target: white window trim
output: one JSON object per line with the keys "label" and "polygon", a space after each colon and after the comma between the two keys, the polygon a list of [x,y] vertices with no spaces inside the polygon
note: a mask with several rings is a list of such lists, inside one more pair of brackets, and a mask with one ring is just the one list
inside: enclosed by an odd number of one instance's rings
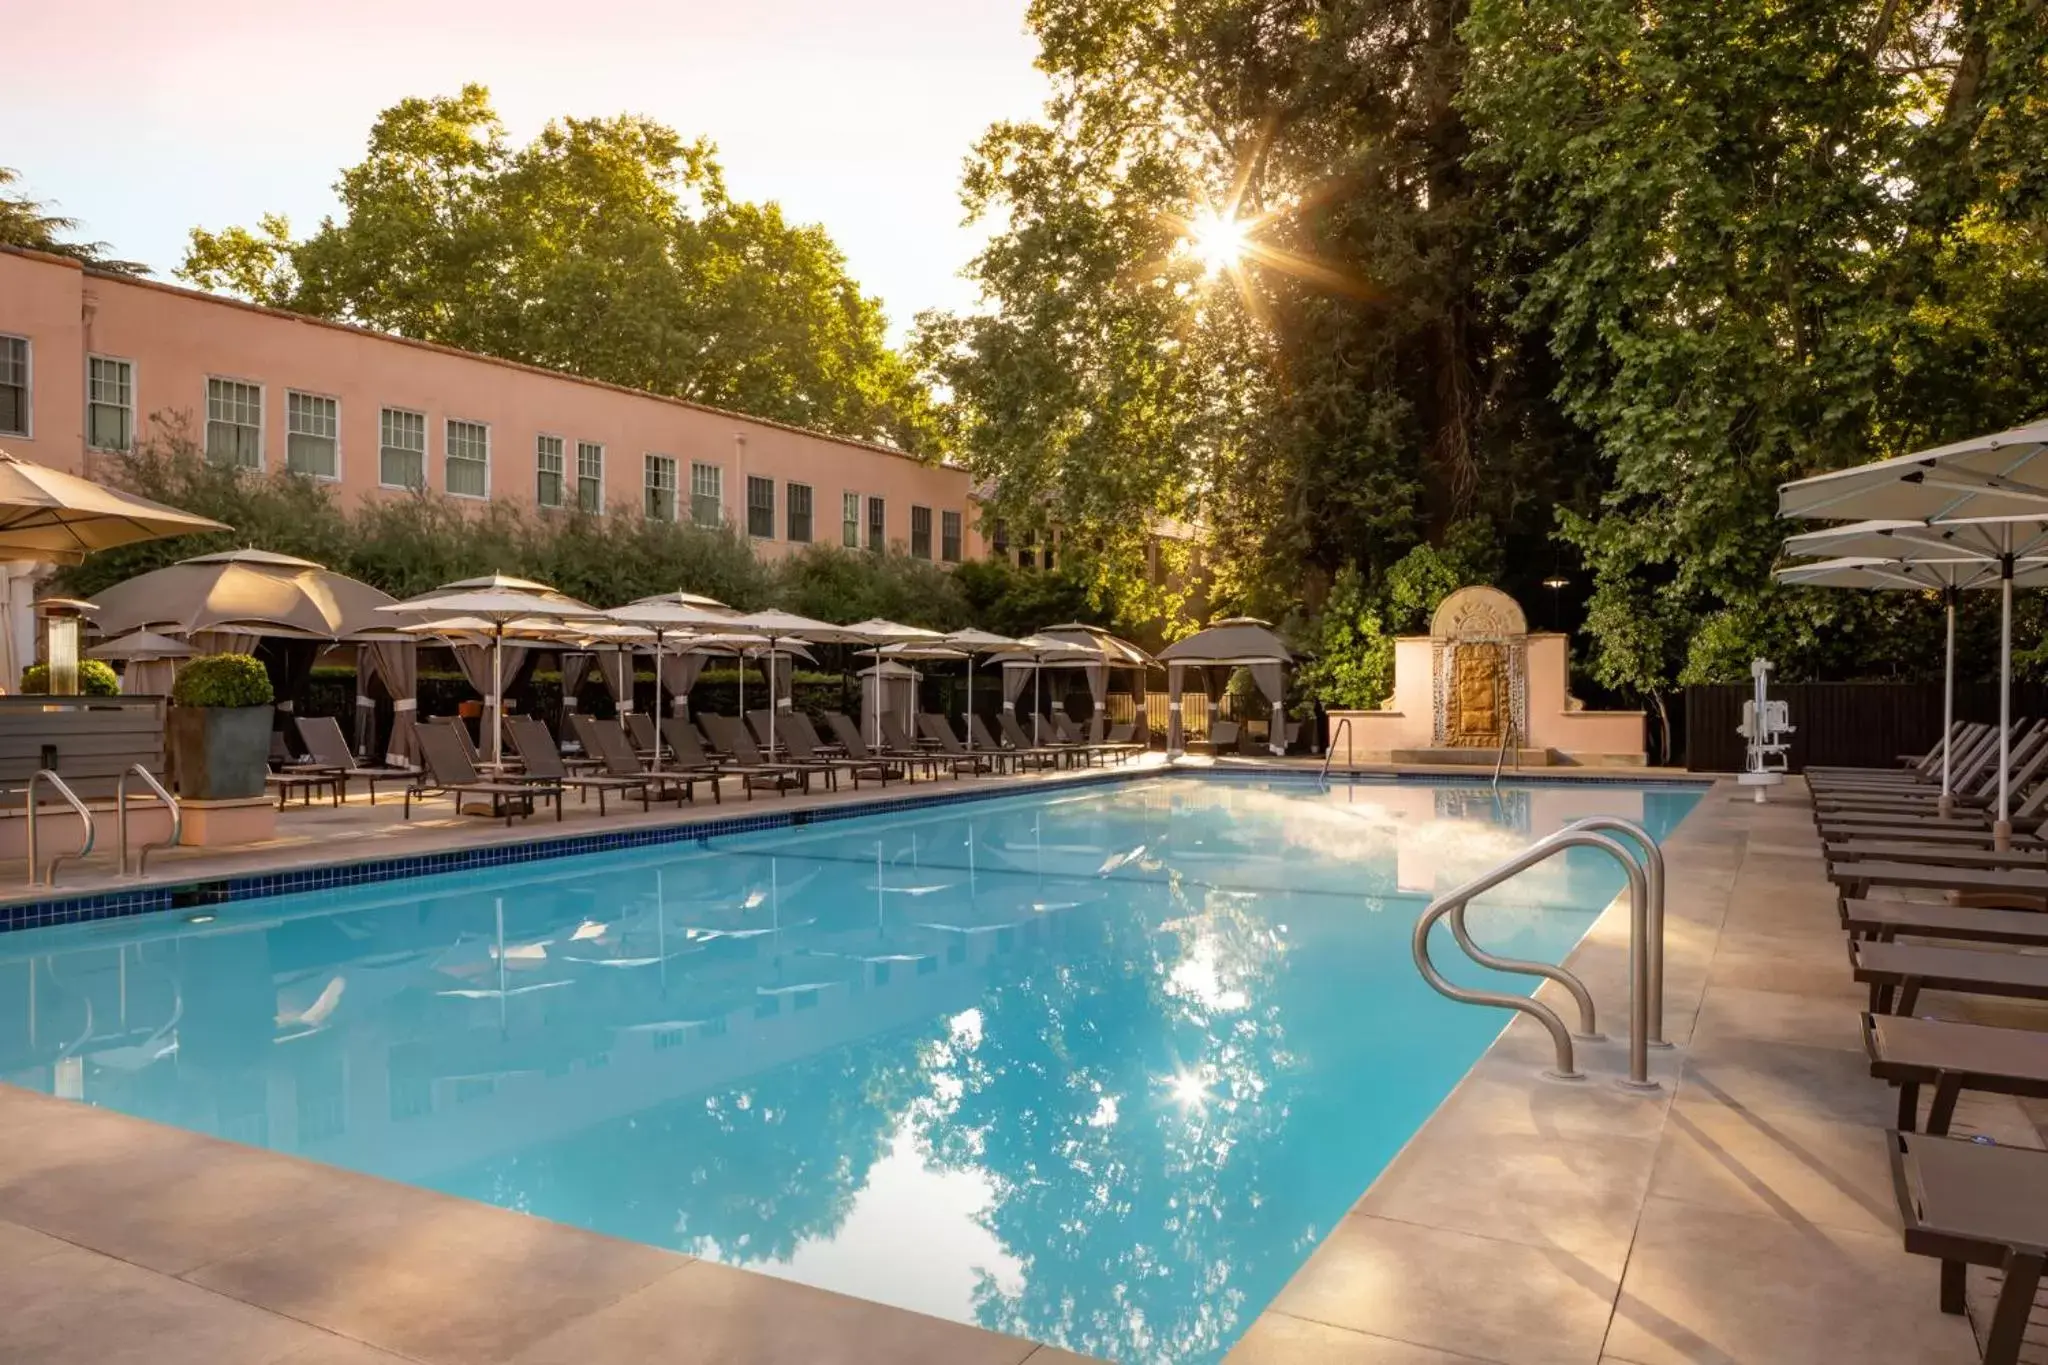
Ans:
{"label": "white window trim", "polygon": [[0,339],[23,342],[25,358],[24,389],[24,429],[20,432],[0,432],[0,434],[23,440],[35,440],[35,346],[32,338],[23,334],[0,332]]}
{"label": "white window trim", "polygon": [[[534,450],[534,482],[532,490],[536,506],[548,511],[570,511],[576,502],[577,484],[572,468],[577,458],[574,444],[569,438],[555,432],[542,430],[535,433]],[[558,501],[554,505],[539,502],[540,442],[544,439],[553,439],[561,443],[561,468],[557,471],[560,484]]]}
{"label": "white window trim", "polygon": [[[838,543],[840,548],[857,550],[863,548],[865,541],[867,495],[856,490],[844,489],[842,493]],[[844,536],[845,518],[845,500],[848,496],[856,499],[854,524],[856,533],[852,543],[847,543]]]}
{"label": "white window trim", "polygon": [[[783,528],[783,538],[786,543],[807,545],[816,543],[816,512],[817,492],[816,485],[798,480],[783,480],[781,495],[781,509]],[[790,490],[803,487],[807,495],[807,505],[805,516],[807,535],[803,541],[794,540],[789,533],[793,517],[789,502]]]}
{"label": "white window trim", "polygon": [[[575,476],[571,487],[575,494],[573,506],[584,515],[601,516],[606,513],[606,487],[608,476],[608,447],[606,443],[579,440],[574,443],[576,448],[575,458],[576,462]],[[598,454],[597,505],[586,511],[582,508],[581,493],[582,470],[581,461],[582,449],[585,445],[595,448]],[[565,494],[565,507],[572,506]]]}
{"label": "white window trim", "polygon": [[[88,352],[85,376],[85,443],[87,449],[101,453],[131,453],[141,441],[139,417],[140,400],[139,364],[132,358],[96,352]],[[91,410],[93,406],[91,364],[94,359],[128,365],[130,389],[129,426],[130,445],[128,451],[116,451],[93,445],[91,439]],[[30,361],[31,371],[30,377],[32,394],[32,379],[33,355],[31,347]]]}
{"label": "white window trim", "polygon": [[286,388],[286,399],[286,448],[283,456],[289,469],[290,401],[293,395],[330,401],[335,405],[335,472],[332,476],[315,474],[305,476],[324,483],[341,483],[345,472],[343,438],[343,410],[341,396],[308,389]]}
{"label": "white window trim", "polygon": [[[490,423],[456,416],[444,417],[443,426],[443,491],[447,496],[470,501],[487,501],[492,497],[493,479],[493,431]],[[450,457],[448,446],[448,428],[451,423],[459,423],[482,428],[484,435],[484,491],[480,494],[460,493],[447,486],[447,464]]]}
{"label": "white window trim", "polygon": [[383,441],[383,415],[388,412],[420,417],[423,442],[421,452],[421,479],[418,489],[430,488],[431,458],[431,424],[428,412],[380,403],[378,410],[378,488],[403,492],[417,491],[413,485],[384,482],[382,461]]}
{"label": "white window trim", "polygon": [[[663,521],[672,525],[688,525],[683,516],[690,509],[683,483],[683,461],[681,457],[658,452],[643,452],[643,470],[641,508],[644,519]],[[674,481],[664,489],[670,494],[669,516],[665,519],[649,517],[646,513],[646,494],[663,486],[649,481],[652,471],[649,461],[667,460]]]}
{"label": "white window trim", "polygon": [[[216,381],[253,387],[258,393],[257,406],[257,464],[251,468],[260,473],[268,473],[268,387],[261,381],[232,375],[209,372],[204,376],[207,386]],[[202,456],[205,456],[205,424],[211,421],[210,392],[203,392],[201,439]]]}
{"label": "white window trim", "polygon": [[[727,483],[724,477],[725,468],[720,462],[690,459],[686,471],[679,458],[677,473],[678,477],[678,521],[685,521],[680,512],[686,507],[689,512],[687,524],[714,528],[731,523],[731,501],[724,496]],[[718,491],[717,495],[718,515],[709,523],[696,522],[695,512],[697,473],[700,469],[713,471],[717,474]],[[682,481],[687,472],[687,485]]]}

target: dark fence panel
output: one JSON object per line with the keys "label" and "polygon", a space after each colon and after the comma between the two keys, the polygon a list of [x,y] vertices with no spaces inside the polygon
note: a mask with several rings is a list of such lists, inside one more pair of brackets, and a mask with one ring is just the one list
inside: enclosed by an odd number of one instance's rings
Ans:
{"label": "dark fence panel", "polygon": [[[1794,731],[1789,737],[1790,770],[1797,772],[1809,765],[1891,766],[1898,755],[1928,751],[1940,739],[1944,693],[1941,684],[1872,683],[1773,684],[1769,695],[1787,702]],[[1739,772],[1744,765],[1745,741],[1737,732],[1743,703],[1753,695],[1748,685],[1711,685],[1685,688],[1683,719],[1686,768],[1700,772]],[[1995,722],[2000,711],[1997,685],[1965,682],[1957,685],[1955,714],[1959,720]],[[2014,684],[2012,702],[2013,717],[2048,717],[2048,685]]]}

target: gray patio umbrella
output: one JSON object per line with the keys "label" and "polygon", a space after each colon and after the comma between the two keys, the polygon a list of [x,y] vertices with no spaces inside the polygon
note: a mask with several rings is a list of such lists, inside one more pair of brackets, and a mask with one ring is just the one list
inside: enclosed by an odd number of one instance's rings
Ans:
{"label": "gray patio umbrella", "polygon": [[1265,621],[1240,616],[1221,620],[1161,650],[1157,660],[1167,665],[1169,673],[1169,755],[1178,751],[1181,738],[1181,703],[1183,670],[1190,667],[1248,668],[1272,708],[1269,748],[1277,755],[1285,752],[1285,730],[1283,668],[1294,663],[1293,655]]}
{"label": "gray patio umbrella", "polygon": [[[1948,543],[1970,543],[1973,554],[1995,553],[2001,567],[1999,794],[1995,831],[2001,847],[2009,841],[2011,797],[2010,732],[2011,600],[2014,564],[2040,544],[2048,524],[2048,487],[2036,480],[2048,470],[2048,423],[2039,423],[1786,484],[1780,487],[1780,516],[1850,520],[1880,518],[1895,522],[1917,521]],[[1894,526],[1891,534],[1919,538],[1924,534]]]}
{"label": "gray patio umbrella", "polygon": [[[1945,814],[1952,802],[1952,738],[1954,726],[1955,629],[1957,596],[1961,591],[1993,587],[2001,584],[2000,565],[1980,559],[1926,560],[1894,556],[1848,556],[1787,566],[1775,571],[1776,579],[1790,585],[1860,589],[1939,592],[1943,600],[1946,617],[1941,805]],[[2016,587],[2048,586],[2048,559],[2032,559],[2016,563],[2012,581]],[[1910,554],[1909,543],[1893,545],[1894,550]],[[1794,541],[1816,542],[1814,537],[1794,537]],[[1845,543],[1856,544],[1852,537],[1843,535]]]}

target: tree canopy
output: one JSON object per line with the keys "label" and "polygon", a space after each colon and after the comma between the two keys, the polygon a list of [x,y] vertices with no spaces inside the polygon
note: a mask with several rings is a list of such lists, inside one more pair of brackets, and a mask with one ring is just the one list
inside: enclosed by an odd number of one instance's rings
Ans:
{"label": "tree canopy", "polygon": [[49,203],[34,198],[19,187],[23,181],[19,171],[0,165],[0,245],[21,247],[64,256],[101,270],[130,275],[146,275],[150,271],[143,264],[110,256],[105,242],[71,240],[81,226],[78,220],[51,211]]}
{"label": "tree canopy", "polygon": [[283,216],[264,215],[254,228],[194,229],[179,275],[193,283],[272,305],[920,452],[933,452],[936,433],[930,396],[907,361],[887,346],[881,306],[848,276],[843,256],[821,227],[788,223],[776,205],[747,203],[729,196],[712,146],[637,115],[555,120],[524,146],[509,140],[484,87],[472,83],[453,96],[406,99],[378,115],[364,160],[343,170],[335,187],[342,211],[300,238]]}
{"label": "tree canopy", "polygon": [[992,127],[968,163],[962,201],[998,228],[969,271],[984,295],[980,312],[922,318],[918,357],[949,397],[948,434],[1016,524],[1063,524],[1099,595],[1173,612],[1143,577],[1142,528],[1168,517],[1199,526],[1216,604],[1284,618],[1323,652],[1312,683],[1333,700],[1376,701],[1386,637],[1434,604],[1414,597],[1418,550],[1533,602],[1563,572],[1592,682],[1650,697],[1680,682],[1739,676],[1750,652],[1771,651],[1789,675],[1897,675],[1902,661],[1868,625],[1904,626],[1932,610],[1923,602],[1774,588],[1777,482],[2034,417],[2048,377],[2042,83],[2048,30],[2040,0],[1752,0],[1649,5],[1641,0],[1035,0],[1028,12],[1054,92],[1042,118]]}

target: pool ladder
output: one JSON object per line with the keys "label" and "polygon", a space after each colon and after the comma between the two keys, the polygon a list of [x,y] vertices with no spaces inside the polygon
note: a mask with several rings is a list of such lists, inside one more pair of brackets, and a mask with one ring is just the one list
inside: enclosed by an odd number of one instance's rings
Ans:
{"label": "pool ladder", "polygon": [[[1661,1088],[1648,1074],[1648,1049],[1669,1047],[1663,1039],[1664,926],[1665,863],[1660,847],[1642,826],[1617,816],[1594,816],[1579,820],[1540,840],[1489,871],[1435,898],[1418,919],[1412,939],[1413,960],[1425,981],[1441,994],[1456,1001],[1511,1009],[1538,1019],[1553,1039],[1556,1066],[1545,1074],[1564,1081],[1584,1079],[1575,1064],[1574,1034],[1554,1010],[1529,996],[1456,986],[1441,974],[1430,957],[1429,933],[1438,920],[1447,919],[1458,947],[1476,964],[1498,971],[1539,976],[1556,982],[1571,995],[1577,1007],[1579,1041],[1600,1041],[1593,1000],[1582,980],[1561,966],[1501,957],[1487,952],[1472,939],[1464,919],[1467,906],[1479,895],[1575,847],[1597,848],[1617,860],[1626,874],[1631,908],[1629,1074],[1618,1085],[1643,1092]],[[1624,835],[1641,848],[1639,853],[1612,835]]]}
{"label": "pool ladder", "polygon": [[[96,844],[97,824],[91,810],[57,772],[44,767],[33,774],[26,790],[26,841],[29,885],[55,887],[58,866],[68,860],[82,860],[91,854]],[[133,876],[145,875],[148,855],[156,849],[177,845],[182,837],[182,809],[178,801],[144,765],[136,762],[121,774],[116,785],[117,851],[120,877],[129,877],[129,784],[138,777],[170,813],[170,832],[166,840],[141,844],[136,854]],[[38,789],[47,784],[80,819],[84,837],[76,852],[55,854],[44,867],[39,852],[39,818]]]}
{"label": "pool ladder", "polygon": [[1351,729],[1351,719],[1348,715],[1339,718],[1329,735],[1320,776],[1321,785],[1327,790],[1331,765],[1336,751],[1336,741],[1339,734],[1345,735],[1347,740],[1347,757],[1350,761],[1353,776],[1355,779],[1355,755],[1351,754],[1348,747]]}

